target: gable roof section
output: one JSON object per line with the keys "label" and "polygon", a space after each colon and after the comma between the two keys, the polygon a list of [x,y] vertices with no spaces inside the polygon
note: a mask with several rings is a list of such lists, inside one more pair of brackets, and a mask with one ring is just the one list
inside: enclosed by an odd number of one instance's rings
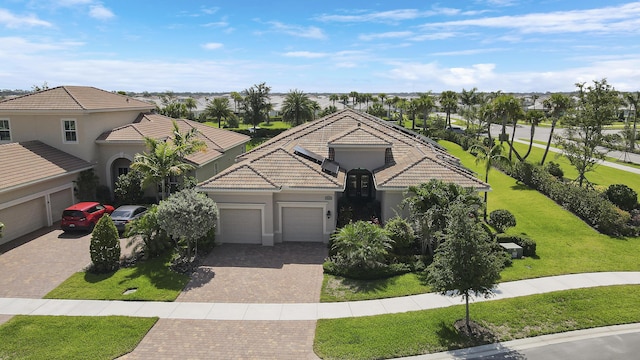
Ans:
{"label": "gable roof section", "polygon": [[357,127],[352,129],[329,140],[328,144],[329,146],[352,147],[388,147],[392,145],[391,141],[386,140],[375,134],[362,128],[358,122]]}
{"label": "gable roof section", "polygon": [[391,148],[391,161],[381,168],[372,170],[378,189],[395,190],[422,183],[432,178],[455,182],[464,187],[472,187],[478,190],[488,190],[489,186],[476,178],[472,173],[461,166],[459,160],[431,140],[406,129],[401,129],[393,124],[368,114],[349,109],[345,109],[314,121],[306,123],[288,130],[237,158],[237,163],[217,176],[203,183],[202,187],[206,190],[228,189],[228,183],[224,181],[225,174],[232,172],[238,167],[245,166],[249,167],[279,188],[305,188],[344,189],[346,173],[342,168],[335,177],[323,172],[321,165],[295,154],[296,145],[328,159],[330,147],[384,147]]}
{"label": "gable roof section", "polygon": [[280,148],[277,148],[256,158],[235,165],[223,171],[219,174],[200,184],[201,189],[233,189],[237,190],[244,189],[262,190],[301,189],[329,189],[338,190],[342,189],[344,180],[344,172],[335,177],[321,171],[320,166]]}
{"label": "gable roof section", "polygon": [[241,145],[249,141],[250,137],[245,135],[230,131],[209,126],[193,121],[182,119],[174,119],[163,115],[148,113],[141,114],[133,123],[122,126],[101,134],[96,141],[98,143],[115,144],[122,143],[144,143],[144,138],[148,137],[156,139],[165,139],[173,136],[173,122],[176,122],[181,132],[187,132],[195,127],[199,132],[198,137],[206,143],[207,149],[203,151],[187,156],[187,160],[197,165],[202,165],[215,159],[231,148]]}
{"label": "gable roof section", "polygon": [[12,112],[45,111],[72,111],[95,112],[121,110],[128,110],[149,111],[155,108],[154,104],[149,103],[134,99],[130,97],[87,86],[60,86],[54,88],[21,96],[6,100],[0,102],[0,112],[12,111]]}
{"label": "gable roof section", "polygon": [[38,141],[26,141],[28,142],[12,143],[0,145],[0,166],[3,174],[0,178],[0,192],[4,192],[16,188],[40,182],[61,176],[79,172],[93,167],[92,164],[74,156]]}

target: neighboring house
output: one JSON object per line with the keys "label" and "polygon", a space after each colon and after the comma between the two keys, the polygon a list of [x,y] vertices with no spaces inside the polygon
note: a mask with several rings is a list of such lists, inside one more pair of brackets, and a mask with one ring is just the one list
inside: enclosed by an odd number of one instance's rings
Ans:
{"label": "neighboring house", "polygon": [[[74,203],[73,183],[80,171],[93,168],[102,183],[112,189],[117,176],[126,172],[135,154],[145,151],[144,137],[167,138],[172,136],[172,119],[151,113],[156,105],[92,87],[78,86],[62,86],[6,100],[0,102],[0,198],[0,222],[5,223],[4,236],[0,243],[7,242],[44,226],[49,226],[60,219],[62,209]],[[199,180],[207,179],[231,164],[236,156],[243,153],[249,137],[224,130],[209,128],[196,122],[177,120],[182,132],[196,126],[202,133],[201,137],[208,146],[206,151],[191,155],[188,159],[197,169],[192,173]]]}
{"label": "neighboring house", "polygon": [[217,241],[224,243],[250,243],[266,245],[289,241],[328,242],[330,234],[336,229],[336,218],[346,209],[353,209],[354,217],[372,214],[384,222],[397,214],[407,214],[400,206],[408,186],[426,183],[431,179],[438,179],[481,191],[488,191],[490,187],[460,165],[459,160],[429,139],[368,114],[347,109],[291,129],[239,157],[235,164],[198,186],[199,190],[206,192],[215,200],[220,211]]}

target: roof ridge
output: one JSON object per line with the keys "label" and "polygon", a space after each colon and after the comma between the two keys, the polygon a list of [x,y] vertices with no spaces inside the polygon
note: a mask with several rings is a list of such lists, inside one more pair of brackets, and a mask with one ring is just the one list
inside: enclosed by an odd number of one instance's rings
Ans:
{"label": "roof ridge", "polygon": [[293,159],[310,170],[316,173],[326,179],[337,185],[341,185],[333,177],[323,172],[316,169],[308,164],[308,162],[304,161],[298,156],[289,152],[282,148],[276,148],[260,156],[253,159],[249,160],[249,163],[253,163],[253,162],[279,152],[283,153],[292,159]]}
{"label": "roof ridge", "polygon": [[67,86],[60,86],[69,96],[81,109],[86,110],[88,109],[72,94],[69,90]]}

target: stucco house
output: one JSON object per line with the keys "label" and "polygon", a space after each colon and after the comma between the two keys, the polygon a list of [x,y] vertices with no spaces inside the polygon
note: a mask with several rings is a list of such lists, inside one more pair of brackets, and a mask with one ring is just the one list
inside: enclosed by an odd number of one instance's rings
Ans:
{"label": "stucco house", "polygon": [[[117,176],[126,172],[135,154],[145,151],[144,136],[162,139],[172,136],[173,119],[152,113],[156,105],[92,87],[80,86],[62,86],[50,89],[6,100],[0,101],[0,222],[5,223],[4,235],[0,243],[5,243],[44,226],[50,226],[61,218],[62,210],[75,202],[73,184],[79,172],[93,168],[101,183],[112,189]],[[207,179],[233,163],[235,157],[244,152],[248,136],[206,126],[199,123],[186,120],[177,120],[180,130],[184,131],[194,127],[200,130],[200,138],[208,145],[207,150],[191,155],[188,159],[196,168],[192,175],[201,180]]]}
{"label": "stucco house", "polygon": [[400,205],[407,187],[436,179],[451,182],[480,191],[489,191],[489,185],[481,181],[436,143],[427,138],[368,114],[347,109],[291,129],[239,157],[236,163],[198,186],[199,190],[206,192],[217,204],[220,211],[217,241],[224,243],[249,243],[267,245],[290,241],[328,242],[330,234],[336,229],[337,219],[345,211],[351,211],[353,216],[373,214],[383,222],[403,211]]}

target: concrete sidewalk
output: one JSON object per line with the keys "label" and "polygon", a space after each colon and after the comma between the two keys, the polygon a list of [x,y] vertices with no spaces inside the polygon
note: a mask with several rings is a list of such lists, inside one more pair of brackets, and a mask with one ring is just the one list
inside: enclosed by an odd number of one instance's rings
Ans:
{"label": "concrete sidewalk", "polygon": [[[270,321],[296,321],[356,317],[407,312],[447,307],[463,303],[461,297],[450,297],[432,293],[394,298],[362,301],[331,303],[286,303],[282,304],[202,302],[159,302],[42,299],[8,298],[0,298],[0,315],[50,315],[73,316],[103,316],[116,315],[142,317],[158,317],[163,319]],[[502,283],[495,288],[495,296],[489,299],[479,298],[474,302],[497,300],[571,289],[630,284],[640,284],[640,272],[602,272],[565,275]]]}

